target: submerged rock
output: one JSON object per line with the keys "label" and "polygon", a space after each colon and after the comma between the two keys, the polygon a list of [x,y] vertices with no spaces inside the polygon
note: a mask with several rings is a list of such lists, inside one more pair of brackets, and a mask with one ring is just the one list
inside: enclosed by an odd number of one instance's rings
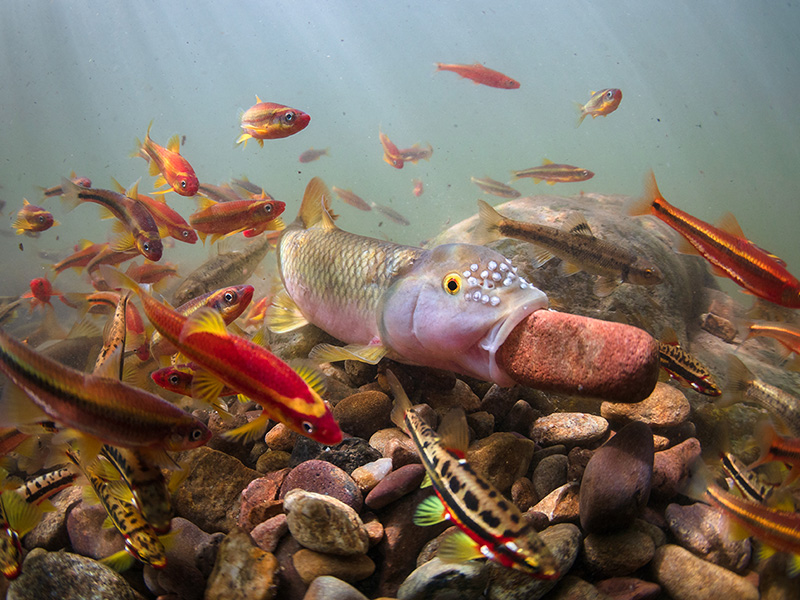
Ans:
{"label": "submerged rock", "polygon": [[652,433],[646,423],[634,422],[625,426],[609,441],[592,455],[585,469],[580,490],[580,519],[582,527],[588,532],[609,532],[629,525],[647,503],[650,492],[654,457]]}
{"label": "submerged rock", "polygon": [[294,489],[285,495],[283,504],[287,515],[287,524],[294,538],[305,547],[320,552],[345,556],[364,554],[368,551],[368,536],[364,525],[356,511],[336,498],[299,489]]}
{"label": "submerged rock", "polygon": [[414,570],[396,592],[398,600],[480,600],[488,582],[489,573],[482,561],[469,561],[462,563],[445,562],[436,557]]}
{"label": "submerged rock", "polygon": [[61,600],[142,600],[142,596],[131,588],[129,584],[117,573],[108,567],[92,559],[62,551],[52,553],[39,549],[34,549],[27,556],[23,564],[22,574],[11,582],[6,596],[7,600],[41,600],[47,598],[57,598]]}
{"label": "submerged rock", "polygon": [[220,545],[216,563],[209,579],[205,595],[205,600],[270,600],[276,597],[277,587],[278,563],[274,555],[255,546],[250,536],[243,530],[236,527],[226,537]]}

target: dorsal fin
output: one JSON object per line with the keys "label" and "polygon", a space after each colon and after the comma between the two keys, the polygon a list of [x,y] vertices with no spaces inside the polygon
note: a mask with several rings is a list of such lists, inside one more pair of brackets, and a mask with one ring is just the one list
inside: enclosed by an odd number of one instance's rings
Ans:
{"label": "dorsal fin", "polygon": [[309,228],[320,222],[323,218],[323,212],[327,211],[330,212],[330,193],[325,183],[318,176],[311,179],[306,188],[298,215],[297,219],[301,224],[303,228]]}
{"label": "dorsal fin", "polygon": [[717,223],[718,228],[738,238],[746,238],[735,216],[730,212],[725,212]]}
{"label": "dorsal fin", "polygon": [[553,161],[547,158],[543,158],[542,165],[547,165],[554,164]]}
{"label": "dorsal fin", "polygon": [[573,235],[581,235],[589,237],[594,237],[590,227],[581,212],[572,212],[566,219],[563,225],[562,229]]}
{"label": "dorsal fin", "polygon": [[170,137],[167,143],[167,149],[172,152],[179,153],[180,145],[180,139],[178,134],[174,134],[174,135]]}
{"label": "dorsal fin", "polygon": [[661,343],[669,345],[679,345],[679,343],[676,332],[672,327],[666,327],[663,331],[660,339]]}
{"label": "dorsal fin", "polygon": [[438,432],[442,444],[446,449],[451,450],[463,458],[469,445],[469,436],[465,414],[462,409],[454,409],[445,414],[441,422]]}

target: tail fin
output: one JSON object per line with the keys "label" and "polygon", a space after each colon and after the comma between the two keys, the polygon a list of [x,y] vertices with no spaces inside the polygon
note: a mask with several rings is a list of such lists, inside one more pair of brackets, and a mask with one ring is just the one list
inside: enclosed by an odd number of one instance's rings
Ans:
{"label": "tail fin", "polygon": [[645,186],[644,195],[629,206],[628,213],[633,216],[652,214],[652,207],[657,198],[661,198],[661,194],[659,190],[652,169],[646,174],[644,182]]}
{"label": "tail fin", "polygon": [[475,229],[476,239],[476,243],[483,244],[493,241],[501,237],[499,230],[499,226],[504,218],[492,207],[486,202],[480,199],[477,201],[479,209],[479,222]]}
{"label": "tail fin", "polygon": [[299,222],[303,228],[309,228],[318,223],[322,220],[323,210],[331,214],[330,201],[331,194],[326,185],[320,178],[314,177],[310,181],[306,188],[296,222]]}
{"label": "tail fin", "polygon": [[728,383],[725,391],[726,393],[723,400],[718,405],[724,407],[742,401],[745,393],[749,385],[753,379],[753,375],[743,362],[737,357],[732,354],[728,356],[729,370]]}

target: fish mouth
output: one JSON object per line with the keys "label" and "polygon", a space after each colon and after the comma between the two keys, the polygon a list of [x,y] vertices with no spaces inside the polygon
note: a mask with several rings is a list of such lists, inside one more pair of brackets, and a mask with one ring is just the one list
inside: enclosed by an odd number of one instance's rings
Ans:
{"label": "fish mouth", "polygon": [[507,375],[497,362],[496,353],[519,323],[520,323],[536,310],[547,308],[548,302],[547,298],[543,292],[539,292],[540,296],[529,298],[515,307],[503,318],[497,321],[494,325],[478,343],[478,347],[487,352],[489,359],[489,373],[492,381],[503,387],[509,387],[518,383]]}

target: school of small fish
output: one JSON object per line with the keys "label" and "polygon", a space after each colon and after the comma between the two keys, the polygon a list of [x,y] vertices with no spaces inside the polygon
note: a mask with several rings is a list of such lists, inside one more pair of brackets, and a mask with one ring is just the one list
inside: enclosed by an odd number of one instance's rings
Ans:
{"label": "school of small fish", "polygon": [[[46,203],[59,196],[66,211],[92,202],[113,225],[109,239],[77,240],[69,255],[51,265],[52,275],[31,279],[29,289],[0,309],[0,322],[7,330],[21,306],[42,313],[40,328],[25,337],[0,329],[0,370],[5,375],[0,420],[4,466],[20,466],[7,457],[16,452],[43,474],[17,481],[25,472],[0,470],[0,569],[8,580],[19,576],[22,559],[20,539],[39,522],[52,495],[72,485],[83,485],[97,498],[126,544],[124,550],[101,561],[121,571],[138,561],[157,569],[166,566],[165,539],[173,512],[170,481],[163,470],[176,468],[170,453],[202,447],[213,435],[204,422],[166,399],[178,394],[198,401],[229,420],[228,398],[256,404],[262,413],[223,435],[234,443],[262,437],[270,420],[328,446],[344,438],[325,396],[325,379],[314,363],[352,360],[375,364],[385,357],[403,363],[443,369],[506,387],[516,383],[496,359],[498,349],[521,320],[550,305],[546,295],[520,275],[510,259],[484,245],[452,244],[422,248],[359,235],[338,228],[332,202],[334,195],[350,207],[375,212],[406,227],[412,222],[393,209],[312,177],[291,224],[280,218],[288,206],[245,178],[217,185],[201,182],[174,134],[163,147],[153,139],[153,121],[131,155],[146,160],[156,197],[140,193],[139,184],[103,189],[73,172],[42,192],[41,207],[24,199],[11,225],[16,234],[37,238],[58,224]],[[791,554],[790,573],[800,573],[800,514],[781,491],[800,477],[800,399],[756,377],[736,355],[730,355],[728,388],[721,390],[712,373],[679,344],[674,331],[666,331],[660,343],[661,368],[670,377],[706,396],[722,396],[719,407],[742,401],[761,405],[774,419],[759,429],[760,458],[748,466],[728,451],[721,454],[721,466],[736,495],[697,473],[688,494],[714,506],[763,545],[762,558],[775,551]],[[449,520],[460,530],[440,543],[441,560],[460,561],[485,558],[540,579],[556,579],[560,572],[551,552],[513,503],[477,474],[464,459],[468,438],[463,412],[446,415],[438,434],[418,416],[394,374],[385,372],[394,399],[393,422],[411,438],[435,493],[420,504],[412,521],[421,527]],[[618,241],[596,238],[584,217],[575,213],[560,227],[513,220],[480,199],[478,236],[484,243],[506,236],[535,245],[535,268],[557,257],[564,277],[582,271],[595,276],[594,294],[604,299],[623,285],[658,286],[664,278],[657,264]],[[717,228],[666,202],[650,172],[642,199],[630,207],[630,215],[654,215],[685,238],[680,251],[703,256],[715,275],[727,277],[754,296],[785,308],[800,308],[800,284],[781,259],[748,240],[731,214]],[[240,115],[239,145],[254,139],[260,147],[303,131],[312,121],[307,112],[256,97],[256,103]],[[309,361],[290,365],[269,350],[267,332],[288,333],[311,322],[345,345],[319,344],[310,350]],[[753,321],[744,325],[745,336],[776,339],[787,368],[798,368],[800,330],[789,322]],[[511,171],[511,181],[527,178],[550,185],[589,181],[595,174],[586,168],[544,159],[541,165]],[[483,65],[437,63],[435,68],[495,89],[518,89],[521,82]],[[420,141],[402,149],[379,129],[383,160],[395,169],[433,159],[434,146]],[[191,273],[163,260],[174,241],[217,245],[219,252]],[[85,364],[65,364],[43,349],[55,338],[72,339],[100,338]],[[615,113],[622,101],[622,90],[606,87],[578,106],[578,122]],[[258,270],[271,248],[276,251],[276,282],[270,294],[259,297],[245,281]],[[484,194],[512,200],[522,193],[501,180],[470,177]],[[64,291],[53,286],[53,279],[70,268],[84,274],[93,289]],[[778,489],[765,484],[753,469],[774,461],[791,467]],[[197,200],[197,209],[185,218],[166,199],[169,192]],[[53,297],[76,312],[72,331],[66,332],[56,318]],[[308,148],[297,160],[306,164],[330,156],[330,149]],[[415,177],[409,191],[419,198],[425,190],[423,180]],[[98,315],[107,321],[102,335],[94,322]],[[159,296],[174,281],[170,302]],[[28,448],[32,439],[44,450],[35,455]],[[244,242],[231,250],[229,240]]]}

